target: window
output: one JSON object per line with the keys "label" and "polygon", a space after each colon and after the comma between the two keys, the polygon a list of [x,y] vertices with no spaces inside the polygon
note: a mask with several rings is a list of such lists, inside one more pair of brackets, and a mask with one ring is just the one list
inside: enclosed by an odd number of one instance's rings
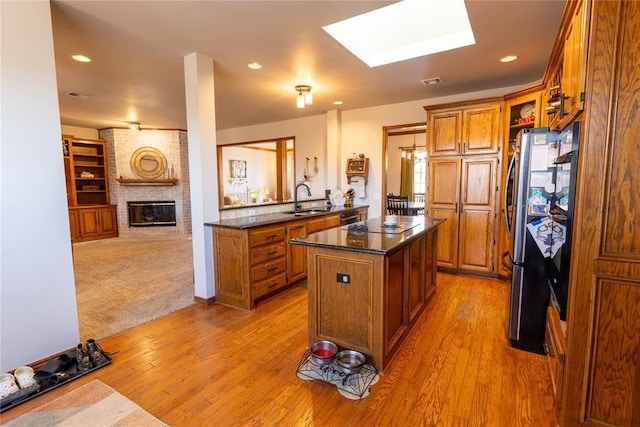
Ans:
{"label": "window", "polygon": [[426,150],[420,149],[415,152],[414,161],[414,194],[418,195],[420,194],[424,195],[426,187],[427,175],[426,177],[427,167],[427,155]]}

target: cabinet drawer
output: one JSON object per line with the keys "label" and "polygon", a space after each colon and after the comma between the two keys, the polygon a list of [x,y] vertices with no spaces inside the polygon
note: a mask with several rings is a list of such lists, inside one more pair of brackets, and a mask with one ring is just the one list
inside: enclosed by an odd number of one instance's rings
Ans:
{"label": "cabinet drawer", "polygon": [[284,256],[286,252],[286,246],[284,242],[269,245],[261,246],[256,247],[251,250],[251,264],[254,265],[263,262],[271,260]]}
{"label": "cabinet drawer", "polygon": [[[325,217],[325,225],[326,229],[337,227],[340,225],[340,215],[329,215]],[[361,220],[363,219],[358,219]]]}
{"label": "cabinet drawer", "polygon": [[307,221],[307,233],[309,234],[317,232],[324,230],[325,226],[325,219],[323,216],[322,218],[318,218],[312,219]]}
{"label": "cabinet drawer", "polygon": [[284,241],[286,237],[286,232],[284,226],[279,226],[275,227],[270,227],[262,228],[250,231],[249,242],[251,247],[259,246],[276,242]]}
{"label": "cabinet drawer", "polygon": [[252,282],[255,282],[263,280],[281,273],[285,273],[286,269],[286,257],[282,257],[276,260],[256,265],[252,267]]}
{"label": "cabinet drawer", "polygon": [[274,291],[282,288],[286,286],[286,274],[283,273],[276,276],[270,278],[266,280],[261,281],[254,284],[254,299],[257,299],[265,295]]}

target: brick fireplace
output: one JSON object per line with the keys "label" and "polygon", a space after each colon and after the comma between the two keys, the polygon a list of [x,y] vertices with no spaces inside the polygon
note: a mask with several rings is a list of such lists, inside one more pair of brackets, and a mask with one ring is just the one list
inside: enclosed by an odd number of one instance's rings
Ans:
{"label": "brick fireplace", "polygon": [[134,227],[163,226],[176,226],[176,220],[175,201],[127,201],[129,226]]}
{"label": "brick fireplace", "polygon": [[[187,131],[177,130],[152,130],[132,131],[128,129],[119,129],[109,128],[100,131],[100,138],[106,139],[109,156],[109,181],[111,198],[110,203],[117,205],[119,235],[125,237],[145,235],[191,234],[190,191],[188,169]],[[168,168],[173,170],[176,181],[168,183],[143,183],[136,185],[126,184],[118,181],[118,178],[136,178],[131,167],[132,154],[141,147],[152,147],[160,151],[166,159]],[[168,202],[173,203],[175,225],[165,226],[129,224],[130,203],[139,203],[154,204]]]}

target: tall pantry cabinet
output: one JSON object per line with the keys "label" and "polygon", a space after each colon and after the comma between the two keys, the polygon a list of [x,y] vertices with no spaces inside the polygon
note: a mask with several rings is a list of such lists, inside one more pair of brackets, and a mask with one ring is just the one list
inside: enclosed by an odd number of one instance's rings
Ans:
{"label": "tall pantry cabinet", "polygon": [[636,212],[640,202],[640,146],[638,142],[640,89],[637,66],[640,62],[640,1],[581,1],[582,5],[590,10],[589,16],[585,95],[582,136],[580,143],[574,229],[567,318],[566,355],[560,406],[559,421],[562,426],[639,426],[640,422],[640,217]]}
{"label": "tall pantry cabinet", "polygon": [[454,270],[491,274],[495,273],[496,245],[495,237],[498,185],[498,156],[501,138],[501,99],[494,98],[462,103],[424,107],[427,112],[427,146],[429,162],[428,216],[447,219],[440,227],[437,251],[437,262],[439,267]]}

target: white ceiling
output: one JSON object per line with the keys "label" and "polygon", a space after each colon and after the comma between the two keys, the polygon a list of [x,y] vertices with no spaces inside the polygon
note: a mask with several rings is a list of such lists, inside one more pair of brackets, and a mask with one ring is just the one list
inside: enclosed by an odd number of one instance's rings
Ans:
{"label": "white ceiling", "polygon": [[[217,129],[224,129],[316,115],[337,108],[344,110],[411,101],[501,87],[530,84],[541,80],[551,52],[565,4],[565,0],[467,0],[466,4],[476,41],[473,46],[374,68],[366,66],[322,30],[322,26],[393,3],[385,1],[86,1],[54,0],[51,5],[61,119],[62,124],[95,128],[122,127],[127,120],[140,121],[143,128],[186,128],[183,57],[191,52],[199,52],[214,59]],[[296,109],[294,85],[302,83],[313,85],[314,104],[304,109]],[[87,64],[73,61],[70,56],[78,52],[93,59]],[[425,87],[419,80],[439,76],[443,83]],[[518,61],[506,64],[500,63],[499,58],[509,54],[519,55]],[[248,69],[247,64],[255,60],[265,67],[257,72]],[[66,96],[67,91],[90,95],[90,100]],[[344,102],[341,108],[332,104],[336,99]]]}

